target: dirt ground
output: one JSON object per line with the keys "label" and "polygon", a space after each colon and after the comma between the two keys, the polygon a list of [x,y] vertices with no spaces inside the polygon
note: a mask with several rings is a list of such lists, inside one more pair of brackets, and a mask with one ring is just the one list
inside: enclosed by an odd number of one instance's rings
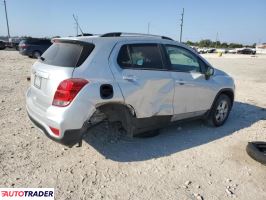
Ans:
{"label": "dirt ground", "polygon": [[163,129],[160,135],[152,138],[140,139],[132,139],[116,136],[106,124],[99,126],[87,135],[81,148],[75,147],[70,149],[50,140],[34,127],[27,116],[25,108],[25,93],[30,83],[25,79],[30,73],[30,68],[35,60],[20,55],[15,51],[0,51],[0,187],[55,187],[56,198],[61,200],[94,199],[170,199],[214,199],[266,200],[266,167],[251,159],[246,153],[245,148],[248,141],[257,140],[266,141],[266,56],[223,55],[221,58],[216,55],[204,55],[214,66],[227,72],[235,78],[236,84],[236,101],[230,116],[226,124],[219,128],[213,128],[206,126],[200,121],[189,122]]}

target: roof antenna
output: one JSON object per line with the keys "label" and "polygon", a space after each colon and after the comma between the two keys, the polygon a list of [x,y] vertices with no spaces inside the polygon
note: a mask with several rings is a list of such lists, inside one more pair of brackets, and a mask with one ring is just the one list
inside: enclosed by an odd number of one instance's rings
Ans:
{"label": "roof antenna", "polygon": [[77,37],[78,35],[78,29],[79,29],[83,37],[84,35],[84,34],[78,22],[78,21],[77,17],[73,14],[73,19],[75,20],[77,27]]}

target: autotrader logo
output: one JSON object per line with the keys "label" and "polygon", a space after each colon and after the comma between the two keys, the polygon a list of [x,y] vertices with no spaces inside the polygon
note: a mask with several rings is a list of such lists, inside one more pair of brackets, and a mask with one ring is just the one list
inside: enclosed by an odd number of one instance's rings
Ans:
{"label": "autotrader logo", "polygon": [[54,200],[54,188],[0,188],[0,200]]}

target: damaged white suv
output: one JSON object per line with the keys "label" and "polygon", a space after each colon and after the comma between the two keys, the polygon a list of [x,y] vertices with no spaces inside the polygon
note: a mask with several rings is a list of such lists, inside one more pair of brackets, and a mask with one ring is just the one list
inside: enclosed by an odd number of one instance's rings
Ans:
{"label": "damaged white suv", "polygon": [[32,122],[38,127],[50,138],[68,146],[72,146],[80,141],[83,134],[92,126],[106,119],[112,122],[120,122],[127,134],[131,136],[159,129],[173,122],[189,118],[203,117],[216,127],[222,125],[227,119],[234,101],[234,82],[232,78],[222,71],[215,69],[203,58],[190,48],[166,37],[139,34],[109,33],[99,36],[53,39],[53,44],[39,59],[32,67],[31,76],[31,86],[28,90],[26,96],[27,112]]}

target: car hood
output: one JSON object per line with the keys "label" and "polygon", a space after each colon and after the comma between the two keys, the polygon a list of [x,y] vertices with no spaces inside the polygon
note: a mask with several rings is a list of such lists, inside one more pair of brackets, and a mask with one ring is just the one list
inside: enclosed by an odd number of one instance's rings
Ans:
{"label": "car hood", "polygon": [[214,75],[219,76],[230,76],[228,74],[221,70],[215,68],[215,72]]}

